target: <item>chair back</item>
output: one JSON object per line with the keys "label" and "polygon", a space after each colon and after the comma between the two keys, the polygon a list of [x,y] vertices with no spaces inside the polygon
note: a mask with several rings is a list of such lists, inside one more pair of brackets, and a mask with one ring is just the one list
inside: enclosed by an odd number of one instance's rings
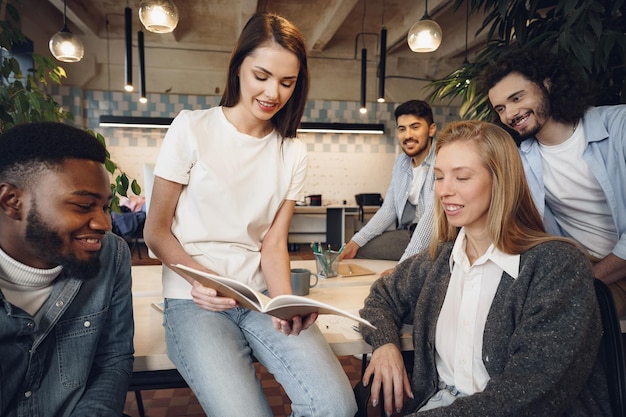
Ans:
{"label": "chair back", "polygon": [[603,334],[599,354],[604,359],[609,395],[614,416],[626,416],[626,369],[620,324],[615,307],[611,292],[607,286],[603,282],[598,279],[594,279],[594,286],[600,309],[603,329]]}
{"label": "chair back", "polygon": [[355,194],[355,200],[359,208],[358,219],[360,222],[364,222],[364,206],[381,206],[383,202],[382,194],[378,193],[365,193],[361,194]]}

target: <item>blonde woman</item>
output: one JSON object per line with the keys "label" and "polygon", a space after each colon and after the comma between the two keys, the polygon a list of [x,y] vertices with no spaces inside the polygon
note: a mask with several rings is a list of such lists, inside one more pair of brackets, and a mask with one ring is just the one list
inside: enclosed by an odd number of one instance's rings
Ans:
{"label": "blonde woman", "polygon": [[[362,329],[365,340],[375,349],[362,381],[371,384],[372,402],[377,405],[382,399],[379,393],[382,385],[385,411],[390,415],[395,409],[411,416],[611,416],[603,368],[595,361],[601,336],[601,326],[589,260],[571,241],[546,234],[529,192],[516,145],[507,132],[493,124],[476,121],[450,123],[439,135],[436,143],[435,186],[436,239],[430,248],[400,264],[392,275],[380,279],[373,286],[361,315],[377,326],[378,330]],[[399,328],[404,323],[413,324],[414,364],[410,379],[405,369],[399,349]]]}

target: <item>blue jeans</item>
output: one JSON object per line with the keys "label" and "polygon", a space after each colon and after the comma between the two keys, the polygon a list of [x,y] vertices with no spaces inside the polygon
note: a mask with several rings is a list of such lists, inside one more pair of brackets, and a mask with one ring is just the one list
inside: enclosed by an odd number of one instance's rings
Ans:
{"label": "blue jeans", "polygon": [[350,383],[339,362],[316,325],[297,336],[285,336],[273,328],[270,316],[241,308],[236,308],[217,313],[201,309],[190,300],[165,299],[164,322],[168,355],[194,392],[207,415],[216,417],[273,416],[255,372],[252,355],[268,370],[283,387],[292,402],[292,416],[351,417],[357,412],[356,404]]}

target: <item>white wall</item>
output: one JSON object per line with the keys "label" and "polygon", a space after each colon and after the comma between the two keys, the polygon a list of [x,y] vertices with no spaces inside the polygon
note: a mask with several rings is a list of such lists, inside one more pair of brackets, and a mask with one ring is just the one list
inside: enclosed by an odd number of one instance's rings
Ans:
{"label": "white wall", "polygon": [[[360,103],[324,100],[310,100],[307,104],[303,121],[312,122],[369,123],[384,123],[385,135],[323,134],[306,133],[299,136],[306,145],[309,157],[309,168],[302,198],[311,194],[322,194],[323,204],[355,204],[354,195],[361,193],[380,193],[384,197],[391,178],[391,170],[398,152],[393,113],[396,103],[368,103],[368,112],[365,116],[359,113]],[[111,157],[127,175],[135,179],[143,186],[143,165],[155,163],[166,129],[105,128],[98,125],[100,115],[174,117],[183,109],[195,109],[212,107],[218,104],[220,98],[213,96],[200,96],[165,94],[148,94],[148,104],[142,105],[136,101],[136,95],[120,92],[84,91],[74,87],[60,87],[53,90],[53,98],[74,114],[77,125],[97,131],[105,137]],[[434,118],[440,129],[446,122],[458,119],[456,107],[433,107]]]}

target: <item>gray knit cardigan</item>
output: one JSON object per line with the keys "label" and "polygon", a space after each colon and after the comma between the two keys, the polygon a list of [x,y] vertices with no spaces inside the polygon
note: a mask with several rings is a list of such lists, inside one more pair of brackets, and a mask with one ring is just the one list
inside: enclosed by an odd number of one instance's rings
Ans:
{"label": "gray knit cardigan", "polygon": [[445,416],[480,417],[529,416],[536,417],[611,416],[606,380],[602,364],[596,360],[602,329],[590,264],[583,254],[571,244],[552,240],[537,246],[521,255],[519,276],[516,280],[504,272],[489,312],[484,330],[482,359],[491,378],[484,391],[457,400],[449,406],[414,414],[437,390],[438,378],[435,362],[435,335],[437,319],[445,297],[450,278],[449,260],[453,243],[440,244],[434,260],[425,251],[398,264],[394,273],[375,282],[360,314],[379,329],[361,328],[364,338],[375,349],[387,343],[399,344],[400,327],[405,323],[413,325],[414,361],[411,384],[415,399],[405,404],[404,413],[416,417]]}

